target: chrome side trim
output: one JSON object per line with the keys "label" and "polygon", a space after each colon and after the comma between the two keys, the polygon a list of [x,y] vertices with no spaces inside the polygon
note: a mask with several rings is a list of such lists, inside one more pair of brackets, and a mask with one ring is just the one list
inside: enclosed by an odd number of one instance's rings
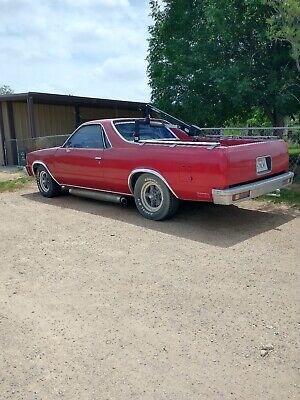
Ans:
{"label": "chrome side trim", "polygon": [[[264,179],[260,181],[255,182],[248,184],[241,185],[228,189],[223,190],[215,189],[212,190],[213,201],[215,204],[228,205],[235,204],[242,201],[251,199],[263,195],[270,193],[274,191],[285,187],[291,184],[293,179],[294,173],[292,172],[287,172],[271,178]],[[233,195],[248,191],[250,192],[248,197],[235,201],[232,199]]]}
{"label": "chrome side trim", "polygon": [[[232,146],[233,147],[240,147],[253,146],[258,144],[259,143],[266,143],[266,140],[260,140],[253,142],[249,143],[237,144]],[[268,141],[273,140],[277,142],[282,141],[280,142],[284,142],[284,140],[280,139],[268,139],[270,140]],[[223,146],[228,148],[232,147],[230,146]],[[255,136],[252,137],[255,139]],[[230,140],[229,138],[228,140]]]}
{"label": "chrome side trim", "polygon": [[51,177],[57,184],[61,185],[54,177],[52,173],[50,171],[46,164],[42,161],[41,160],[37,160],[32,163],[32,167],[31,168],[34,176],[36,179],[36,175],[34,171],[34,165],[37,164],[42,165],[47,171]]}
{"label": "chrome side trim", "polygon": [[166,185],[176,198],[180,198],[178,196],[171,187],[165,178],[158,172],[154,170],[146,168],[139,168],[135,169],[129,174],[128,179],[128,186],[132,194],[133,194],[132,180],[133,176],[137,173],[148,173],[156,176],[160,178]]}
{"label": "chrome side trim", "polygon": [[151,140],[140,140],[140,143],[153,144],[157,144],[162,145],[160,144],[168,145],[172,145],[176,146],[185,147],[189,146],[198,147],[196,146],[202,147],[204,146],[210,149],[220,144],[219,142],[199,142],[187,142],[179,140],[177,141],[165,139],[155,139]]}
{"label": "chrome side trim", "polygon": [[[106,131],[105,130],[104,126],[100,123],[99,125],[100,125],[102,129],[101,128],[103,140],[104,146],[105,144],[104,150],[108,150],[112,148],[113,147],[109,138]],[[105,137],[107,141],[110,145],[110,147],[106,147],[106,144]]]}

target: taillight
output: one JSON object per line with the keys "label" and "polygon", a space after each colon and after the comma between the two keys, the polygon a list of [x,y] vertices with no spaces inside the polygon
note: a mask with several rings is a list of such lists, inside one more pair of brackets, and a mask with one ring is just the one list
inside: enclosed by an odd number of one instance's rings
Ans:
{"label": "taillight", "polygon": [[246,191],[244,192],[238,193],[233,195],[232,198],[233,201],[235,201],[247,198],[250,196],[250,191]]}

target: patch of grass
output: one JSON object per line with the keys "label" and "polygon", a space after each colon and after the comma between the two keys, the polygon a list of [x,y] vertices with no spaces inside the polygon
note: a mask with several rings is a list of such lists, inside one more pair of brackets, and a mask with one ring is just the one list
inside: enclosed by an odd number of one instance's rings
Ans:
{"label": "patch of grass", "polygon": [[280,197],[262,196],[261,195],[260,199],[271,201],[275,203],[285,203],[290,205],[295,208],[300,209],[300,193],[292,190],[292,186],[291,189],[282,189],[280,192]]}
{"label": "patch of grass", "polygon": [[9,192],[17,190],[22,188],[29,182],[31,182],[35,179],[31,177],[21,177],[16,179],[5,181],[0,182],[0,193],[3,192],[9,191]]}
{"label": "patch of grass", "polygon": [[289,155],[299,155],[300,153],[300,147],[292,147],[288,149]]}

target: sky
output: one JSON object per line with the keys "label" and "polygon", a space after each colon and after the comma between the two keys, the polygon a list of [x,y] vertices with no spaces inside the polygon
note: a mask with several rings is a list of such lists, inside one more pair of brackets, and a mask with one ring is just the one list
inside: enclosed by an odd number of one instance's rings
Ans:
{"label": "sky", "polygon": [[145,59],[147,54],[148,27],[150,23],[148,0],[0,0],[0,86],[9,85],[15,93],[32,91],[137,101],[150,101],[150,90],[146,73],[147,63]]}

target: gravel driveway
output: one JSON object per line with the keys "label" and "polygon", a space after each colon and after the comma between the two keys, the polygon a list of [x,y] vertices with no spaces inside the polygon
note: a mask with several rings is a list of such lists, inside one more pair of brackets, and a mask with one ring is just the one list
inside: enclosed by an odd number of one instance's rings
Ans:
{"label": "gravel driveway", "polygon": [[163,223],[144,220],[132,205],[126,207],[67,196],[47,200],[38,195],[33,184],[20,192],[0,194],[0,347],[0,399],[126,400],[131,399],[163,400],[266,399],[299,399],[299,293],[300,225],[299,212],[264,202],[249,202],[240,207],[220,207],[202,204],[185,204],[175,219]]}

